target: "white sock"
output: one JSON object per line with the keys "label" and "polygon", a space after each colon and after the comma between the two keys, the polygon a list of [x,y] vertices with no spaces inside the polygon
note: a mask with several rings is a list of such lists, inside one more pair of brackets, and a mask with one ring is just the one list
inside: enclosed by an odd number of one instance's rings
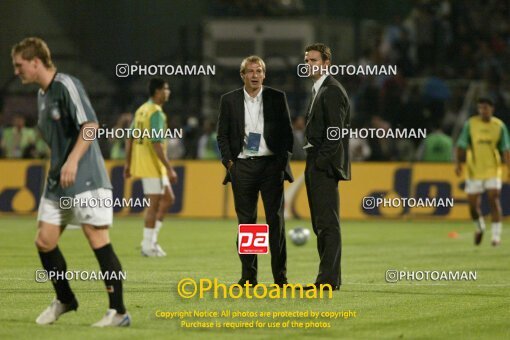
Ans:
{"label": "white sock", "polygon": [[155,232],[155,230],[154,228],[150,228],[144,227],[143,236],[143,242],[142,240],[143,245],[148,246],[152,243],[153,236]]}
{"label": "white sock", "polygon": [[491,226],[492,232],[492,240],[495,241],[500,241],[501,237],[502,229],[502,222],[493,222]]}
{"label": "white sock", "polygon": [[484,218],[480,216],[478,220],[474,220],[475,227],[478,231],[485,232],[485,225]]}
{"label": "white sock", "polygon": [[155,225],[154,232],[152,238],[152,243],[155,244],[157,243],[157,240],[159,232],[161,229],[163,225],[163,222],[159,220],[158,219],[155,223]]}

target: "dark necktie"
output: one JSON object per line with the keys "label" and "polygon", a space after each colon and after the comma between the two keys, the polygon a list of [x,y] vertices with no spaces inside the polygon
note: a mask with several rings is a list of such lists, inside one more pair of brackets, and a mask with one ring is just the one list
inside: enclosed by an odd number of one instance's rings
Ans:
{"label": "dark necktie", "polygon": [[306,115],[306,123],[309,120],[312,107],[312,103],[314,102],[314,98],[316,94],[315,87],[312,87],[312,96],[310,100],[309,104],[307,108]]}

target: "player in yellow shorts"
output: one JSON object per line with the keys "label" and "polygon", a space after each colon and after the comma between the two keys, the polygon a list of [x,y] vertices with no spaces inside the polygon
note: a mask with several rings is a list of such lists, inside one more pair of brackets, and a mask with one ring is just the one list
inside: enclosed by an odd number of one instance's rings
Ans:
{"label": "player in yellow shorts", "polygon": [[[166,118],[161,106],[169,100],[170,92],[168,83],[160,78],[152,78],[149,83],[149,91],[150,99],[136,111],[131,128],[151,133],[142,133],[143,138],[135,139],[127,139],[126,146],[126,161],[124,173],[126,178],[133,176],[142,180],[144,194],[150,201],[150,206],[146,209],[145,224],[142,243],[142,256],[157,257],[166,256],[166,254],[156,241],[162,225],[164,216],[168,209],[173,204],[175,197],[170,184],[177,183],[177,175],[166,157],[166,142],[161,133],[155,132],[162,132],[167,129]],[[151,138],[146,138],[149,134]]]}
{"label": "player in yellow shorts", "polygon": [[492,245],[497,246],[501,243],[502,223],[502,216],[500,198],[503,171],[502,166],[503,161],[508,166],[510,175],[510,139],[508,131],[505,125],[500,119],[493,117],[494,105],[490,98],[480,98],[477,102],[478,115],[472,117],[465,123],[457,143],[456,175],[460,176],[462,172],[461,162],[465,161],[467,155],[467,176],[465,190],[468,196],[471,217],[476,227],[474,245],[480,245],[485,229],[485,224],[480,207],[481,194],[487,190],[492,220]]}

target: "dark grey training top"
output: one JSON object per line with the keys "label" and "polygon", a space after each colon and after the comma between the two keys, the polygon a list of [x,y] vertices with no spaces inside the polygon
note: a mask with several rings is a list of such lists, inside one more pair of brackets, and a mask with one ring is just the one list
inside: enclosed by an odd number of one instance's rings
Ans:
{"label": "dark grey training top", "polygon": [[49,199],[57,201],[62,197],[70,197],[83,192],[99,188],[112,188],[111,184],[106,171],[104,161],[97,140],[94,140],[79,162],[75,183],[70,187],[63,189],[60,184],[60,171],[72,150],[78,138],[83,138],[80,132],[80,126],[87,122],[97,122],[97,118],[89,99],[81,83],[77,78],[61,73],[57,73],[45,93],[40,89],[38,95],[38,126],[43,138],[51,150],[50,170],[47,179],[44,196]]}

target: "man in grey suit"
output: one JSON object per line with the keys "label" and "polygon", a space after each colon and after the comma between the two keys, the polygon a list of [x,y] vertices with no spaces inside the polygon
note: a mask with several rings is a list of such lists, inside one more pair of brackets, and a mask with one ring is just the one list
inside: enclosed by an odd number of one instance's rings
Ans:
{"label": "man in grey suit", "polygon": [[304,148],[307,154],[305,173],[305,181],[310,210],[313,229],[317,237],[317,246],[320,259],[319,271],[314,285],[308,285],[308,289],[318,288],[329,289],[338,290],[341,284],[341,237],[339,215],[339,201],[338,180],[350,180],[350,162],[348,152],[348,138],[340,138],[339,131],[344,128],[350,128],[350,105],[346,91],[340,83],[326,72],[331,62],[331,49],[320,42],[306,47],[304,62],[309,65],[310,72],[309,76],[313,80],[312,97],[306,113],[305,144]]}

